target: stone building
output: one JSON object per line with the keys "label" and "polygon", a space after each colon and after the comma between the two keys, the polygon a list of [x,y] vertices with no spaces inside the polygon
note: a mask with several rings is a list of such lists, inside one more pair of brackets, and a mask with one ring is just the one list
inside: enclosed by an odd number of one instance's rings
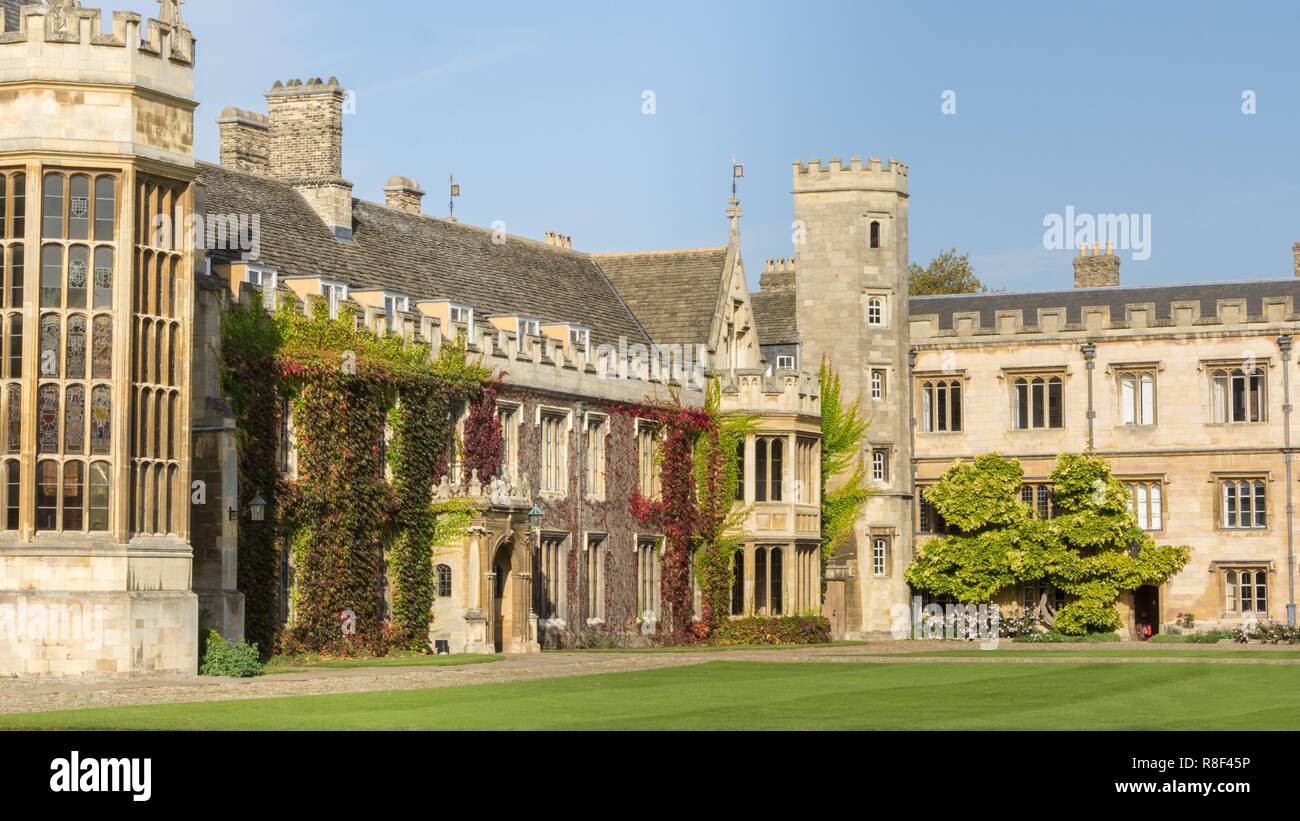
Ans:
{"label": "stone building", "polygon": [[0,674],[63,674],[193,671],[196,663],[197,603],[191,588],[190,499],[191,336],[194,307],[194,256],[172,231],[151,229],[157,215],[183,219],[194,210],[193,111],[194,40],[173,2],[165,2],[160,20],[142,21],[136,13],[116,12],[106,34],[98,10],[83,9],[76,1],[22,4],[6,0],[0,46],[0,259],[3,269],[3,471],[6,490],[0,548]]}
{"label": "stone building", "polygon": [[[1201,626],[1235,626],[1256,618],[1286,621],[1293,600],[1290,448],[1294,434],[1290,380],[1292,338],[1300,324],[1300,245],[1296,246],[1296,279],[1165,286],[1121,286],[1120,260],[1111,246],[1084,248],[1074,263],[1074,289],[1053,291],[908,298],[907,166],[855,160],[794,166],[795,225],[803,233],[795,260],[770,263],[754,301],[762,348],[771,358],[796,355],[801,365],[828,359],[844,377],[846,397],[861,396],[870,424],[864,458],[879,492],[860,515],[854,552],[835,560],[827,569],[826,608],[840,636],[880,636],[909,623],[913,592],[902,577],[911,559],[946,526],[924,499],[924,490],[956,462],[994,451],[1021,461],[1027,475],[1021,498],[1038,516],[1052,516],[1051,471],[1062,452],[1093,451],[1130,487],[1134,515],[1159,543],[1191,546],[1190,566],[1159,589],[1130,590],[1119,603],[1130,637],[1166,629],[1187,613]],[[1007,592],[1003,604],[1055,608],[1064,594],[1037,587]]]}

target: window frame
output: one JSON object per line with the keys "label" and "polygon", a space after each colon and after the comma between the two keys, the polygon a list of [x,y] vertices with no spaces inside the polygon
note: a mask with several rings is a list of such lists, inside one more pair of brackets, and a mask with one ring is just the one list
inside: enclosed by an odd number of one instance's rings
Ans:
{"label": "window frame", "polygon": [[[1066,430],[1068,426],[1067,397],[1066,391],[1069,374],[1068,369],[1007,370],[1003,372],[1009,388],[1010,430],[1016,432],[1033,431],[1037,432]],[[1058,395],[1054,403],[1053,394],[1055,388]],[[1054,418],[1053,409],[1055,403],[1057,413]]]}
{"label": "window frame", "polygon": [[[1272,531],[1274,526],[1274,507],[1271,497],[1273,483],[1268,473],[1243,473],[1239,474],[1217,474],[1214,478],[1216,493],[1215,509],[1216,517],[1216,530],[1231,533],[1267,533]],[[1230,525],[1228,519],[1229,489],[1235,491],[1232,498],[1236,500],[1235,521],[1240,522],[1243,514],[1249,514],[1252,526]],[[1251,492],[1249,512],[1243,507],[1240,493],[1243,486],[1249,486]],[[1264,521],[1262,525],[1256,524],[1262,512]],[[1262,501],[1263,510],[1258,509]]]}
{"label": "window frame", "polygon": [[[1139,527],[1146,533],[1163,533],[1167,528],[1169,516],[1167,484],[1162,477],[1121,478],[1129,494],[1129,510],[1134,515]],[[1147,491],[1145,518],[1140,510],[1140,494],[1143,489]],[[1154,527],[1149,526],[1158,516],[1158,526]]]}
{"label": "window frame", "polygon": [[[1269,361],[1208,363],[1205,367],[1210,397],[1210,424],[1228,426],[1258,424],[1265,424],[1269,422],[1270,365]],[[1236,396],[1238,379],[1242,384],[1242,418],[1237,418]]]}

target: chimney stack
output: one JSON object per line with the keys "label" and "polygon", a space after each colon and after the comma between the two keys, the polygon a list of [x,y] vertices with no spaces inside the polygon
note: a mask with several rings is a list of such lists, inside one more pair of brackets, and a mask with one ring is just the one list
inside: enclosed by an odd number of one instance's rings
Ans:
{"label": "chimney stack", "polygon": [[1095,243],[1091,248],[1085,247],[1081,248],[1079,257],[1074,260],[1075,278],[1075,288],[1119,287],[1121,260],[1114,252],[1112,243],[1108,242],[1103,253],[1101,247]]}
{"label": "chimney stack", "polygon": [[1300,279],[1300,243],[1296,243],[1293,247],[1294,265],[1294,272],[1296,277]]}
{"label": "chimney stack", "polygon": [[294,186],[320,217],[339,239],[350,240],[352,233],[352,184],[342,177],[343,134],[343,116],[346,93],[335,77],[326,82],[317,78],[308,81],[292,80],[285,84],[277,82],[267,95],[270,130],[269,175]]}
{"label": "chimney stack", "polygon": [[572,241],[570,236],[553,232],[547,232],[545,236],[545,241],[547,245],[567,250],[572,250]]}
{"label": "chimney stack", "polygon": [[270,163],[269,156],[271,139],[270,119],[263,115],[235,108],[226,108],[217,122],[220,130],[220,165],[238,171],[266,175],[270,174]]}
{"label": "chimney stack", "polygon": [[795,290],[796,284],[795,259],[768,259],[760,281],[760,288],[762,292],[782,292]]}
{"label": "chimney stack", "polygon": [[388,207],[411,214],[420,214],[422,210],[422,200],[425,194],[417,182],[411,179],[398,176],[394,176],[389,179],[384,191]]}

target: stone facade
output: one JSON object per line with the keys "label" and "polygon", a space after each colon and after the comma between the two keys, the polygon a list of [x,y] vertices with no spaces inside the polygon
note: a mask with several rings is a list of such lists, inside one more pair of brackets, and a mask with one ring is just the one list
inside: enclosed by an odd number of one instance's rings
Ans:
{"label": "stone facade", "polygon": [[826,167],[818,160],[794,165],[794,201],[798,255],[795,267],[798,327],[806,363],[828,360],[840,375],[845,398],[863,397],[863,415],[871,420],[864,460],[873,468],[874,495],[861,513],[852,545],[828,566],[827,611],[840,634],[850,637],[889,631],[892,605],[908,597],[903,575],[911,557],[911,398],[908,389],[908,168],[900,162],[854,159],[846,164],[836,157]]}
{"label": "stone facade", "polygon": [[194,673],[197,666],[197,601],[192,589],[193,555],[189,540],[191,338],[193,310],[193,256],[164,232],[141,231],[159,213],[184,216],[193,212],[193,37],[169,3],[162,22],[116,11],[111,34],[102,33],[101,12],[66,3],[23,7],[16,29],[0,35],[0,197],[5,197],[0,235],[5,282],[4,471],[7,491],[0,551],[0,675]]}

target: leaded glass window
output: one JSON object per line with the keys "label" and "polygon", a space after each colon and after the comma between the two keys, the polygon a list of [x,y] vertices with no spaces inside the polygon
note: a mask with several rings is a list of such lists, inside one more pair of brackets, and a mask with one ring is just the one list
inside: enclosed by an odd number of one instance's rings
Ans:
{"label": "leaded glass window", "polygon": [[9,531],[15,531],[19,528],[21,497],[21,467],[19,461],[7,461],[5,465],[5,529]]}
{"label": "leaded glass window", "polygon": [[56,245],[46,245],[42,251],[41,286],[41,307],[56,308],[62,308],[63,249]]}
{"label": "leaded glass window", "polygon": [[26,197],[26,178],[24,174],[16,174],[12,179],[12,236],[19,239],[25,235]]}
{"label": "leaded glass window", "polygon": [[59,239],[63,238],[64,190],[64,178],[57,174],[47,174],[44,178],[44,195],[42,233],[43,237]]}
{"label": "leaded glass window", "polygon": [[78,385],[73,385],[68,387],[65,399],[64,428],[65,452],[71,454],[79,454],[84,452],[86,423],[85,412],[85,387]]}
{"label": "leaded glass window", "polygon": [[102,176],[96,179],[95,188],[95,240],[112,242],[115,238],[116,187],[114,178]]}
{"label": "leaded glass window", "polygon": [[85,308],[87,304],[87,290],[90,278],[89,249],[85,246],[73,246],[69,253],[67,293],[67,308]]}
{"label": "leaded glass window", "polygon": [[113,328],[112,317],[105,315],[94,317],[93,328],[92,355],[92,379],[108,379],[112,377],[112,338]]}
{"label": "leaded glass window", "polygon": [[87,320],[84,315],[74,315],[68,318],[66,357],[66,379],[84,379],[86,372]]}
{"label": "leaded glass window", "polygon": [[95,455],[104,455],[110,453],[111,447],[111,431],[112,405],[110,388],[106,386],[97,386],[92,392],[90,418],[90,435],[91,453]]}
{"label": "leaded glass window", "polygon": [[110,493],[110,465],[105,462],[95,462],[90,465],[89,488],[89,531],[107,531],[109,527]]}
{"label": "leaded glass window", "polygon": [[9,319],[9,348],[8,377],[12,379],[21,378],[23,373],[23,316],[14,313]]}
{"label": "leaded glass window", "polygon": [[19,309],[23,308],[24,296],[25,262],[25,246],[21,244],[15,244],[11,249],[9,287],[8,285],[9,307]]}
{"label": "leaded glass window", "polygon": [[38,397],[38,444],[40,453],[54,453],[58,452],[59,436],[60,406],[59,386],[54,385],[42,385]]}
{"label": "leaded glass window", "polygon": [[38,463],[37,478],[37,512],[36,526],[38,530],[45,531],[56,530],[58,525],[57,519],[58,513],[59,488],[60,480],[58,462],[46,460]]}
{"label": "leaded glass window", "polygon": [[47,314],[41,317],[40,344],[40,373],[42,377],[58,378],[59,373],[61,330],[60,318],[53,314]]}
{"label": "leaded glass window", "polygon": [[84,463],[77,461],[71,461],[64,464],[62,489],[63,501],[63,531],[68,532],[78,532],[84,529],[85,494],[84,471]]}
{"label": "leaded glass window", "polygon": [[98,309],[112,309],[112,299],[114,275],[114,253],[111,248],[100,247],[95,250],[93,279],[94,291],[93,308]]}
{"label": "leaded glass window", "polygon": [[7,389],[6,406],[6,449],[9,454],[20,454],[22,445],[21,432],[22,431],[21,392],[20,386],[12,385]]}
{"label": "leaded glass window", "polygon": [[69,239],[89,239],[90,203],[90,180],[88,176],[82,175],[75,175],[70,179],[69,194],[69,207],[68,211]]}

